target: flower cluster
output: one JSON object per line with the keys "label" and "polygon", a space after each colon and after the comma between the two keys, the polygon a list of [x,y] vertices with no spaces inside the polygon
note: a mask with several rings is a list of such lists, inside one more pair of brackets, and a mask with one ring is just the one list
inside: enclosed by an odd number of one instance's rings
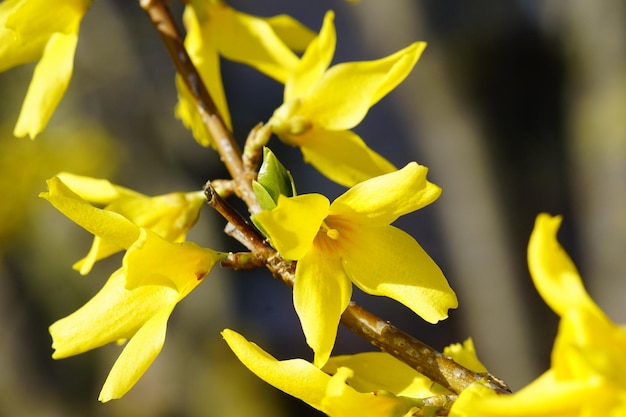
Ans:
{"label": "flower cluster", "polygon": [[[115,342],[126,345],[104,383],[99,399],[104,402],[121,397],[135,385],[163,348],[168,320],[174,308],[209,275],[216,263],[236,269],[264,266],[293,288],[293,303],[313,359],[278,360],[232,329],[223,330],[222,337],[242,363],[263,380],[331,416],[539,416],[626,416],[626,330],[614,324],[590,298],[574,265],[556,239],[561,217],[539,214],[528,247],[528,265],[536,289],[561,320],[549,370],[519,392],[505,396],[476,355],[471,338],[427,358],[425,366],[408,366],[416,353],[399,342],[384,351],[332,357],[337,330],[351,303],[353,284],[368,295],[387,297],[405,306],[429,324],[444,320],[459,303],[442,270],[413,237],[392,223],[436,201],[442,189],[427,179],[428,168],[411,161],[400,169],[368,146],[353,130],[374,106],[409,75],[427,45],[419,41],[377,60],[332,64],[337,40],[332,10],[326,13],[318,34],[287,15],[259,17],[238,11],[221,0],[186,0],[182,18],[187,34],[181,38],[164,0],[139,1],[162,34],[178,71],[175,81],[179,99],[174,112],[199,145],[217,150],[233,178],[208,182],[205,189],[148,196],[105,180],[63,172],[48,180],[48,190],[39,196],[95,237],[87,255],[72,266],[83,275],[89,274],[95,263],[123,250],[122,262],[95,296],[76,311],[50,325],[54,359],[69,357]],[[0,4],[0,72],[39,59],[13,134],[33,138],[43,131],[69,84],[81,20],[90,5],[90,0],[60,0],[53,7],[40,0],[6,0]],[[266,124],[251,131],[241,153],[235,139],[220,70],[221,58],[247,65],[284,85],[284,95]],[[273,133],[283,144],[299,147],[304,159],[330,180],[349,188],[332,202],[320,193],[297,194],[293,176],[267,147]],[[249,250],[243,253],[221,252],[185,240],[207,202],[228,220],[227,232]],[[249,223],[225,199],[234,195],[248,204]],[[386,338],[396,340],[382,330],[354,330],[375,343]],[[446,376],[435,365],[444,357],[455,369]],[[462,388],[445,380],[469,375]],[[219,135],[212,127],[220,123]]]}

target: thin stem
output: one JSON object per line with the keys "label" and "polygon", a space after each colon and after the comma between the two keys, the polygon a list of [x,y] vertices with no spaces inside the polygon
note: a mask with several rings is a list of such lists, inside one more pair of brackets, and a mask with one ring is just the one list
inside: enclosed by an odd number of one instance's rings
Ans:
{"label": "thin stem", "polygon": [[261,210],[251,187],[251,178],[244,168],[240,149],[232,133],[227,127],[204,83],[198,71],[187,52],[183,38],[164,0],[140,0],[141,7],[146,11],[162,39],[178,73],[180,75],[194,100],[195,105],[203,121],[213,138],[215,147],[236,185],[235,190],[236,194],[244,200],[251,212]]}

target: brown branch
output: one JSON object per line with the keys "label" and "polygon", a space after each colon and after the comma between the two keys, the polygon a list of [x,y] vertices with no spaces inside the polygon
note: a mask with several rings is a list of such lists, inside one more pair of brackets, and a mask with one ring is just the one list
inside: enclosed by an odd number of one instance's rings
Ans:
{"label": "brown branch", "polygon": [[140,0],[140,5],[149,16],[162,39],[178,73],[182,78],[192,96],[196,107],[203,121],[213,138],[215,147],[236,185],[235,192],[247,205],[251,212],[259,211],[260,207],[251,186],[252,177],[244,168],[240,149],[232,133],[226,126],[198,71],[193,63],[184,46],[184,40],[177,26],[165,1],[161,0]]}

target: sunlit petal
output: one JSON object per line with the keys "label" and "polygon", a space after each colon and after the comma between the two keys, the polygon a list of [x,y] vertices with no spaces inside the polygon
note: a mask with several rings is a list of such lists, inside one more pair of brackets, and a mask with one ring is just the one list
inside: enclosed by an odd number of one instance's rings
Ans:
{"label": "sunlit petal", "polygon": [[530,273],[536,288],[544,300],[557,314],[562,315],[568,308],[590,308],[598,311],[598,308],[588,295],[575,265],[559,243],[557,239],[557,234],[562,218],[558,216],[553,217],[544,213],[537,217],[534,229],[531,235],[528,247],[528,261]]}
{"label": "sunlit petal", "polygon": [[387,57],[373,61],[351,62],[338,64],[330,68],[316,83],[307,95],[299,114],[308,119],[313,119],[326,130],[344,130],[352,128],[362,121],[369,109],[385,95],[403,81],[413,68],[425,46],[425,43],[416,43]]}
{"label": "sunlit petal", "polygon": [[476,354],[473,341],[470,337],[463,342],[463,344],[459,343],[452,344],[444,348],[443,355],[452,357],[456,362],[473,371],[483,373],[488,372],[485,366],[481,363]]}
{"label": "sunlit petal", "polygon": [[74,54],[78,39],[77,34],[67,34],[55,33],[50,38],[43,53],[42,58],[37,65],[26,95],[14,132],[15,136],[22,137],[28,134],[32,139],[44,129],[66,90],[69,84],[72,75]]}
{"label": "sunlit petal", "polygon": [[106,402],[112,399],[119,399],[131,389],[153,362],[160,352],[164,344],[168,319],[176,303],[172,302],[153,316],[141,327],[127,344],[112,368],[99,395],[99,401]]}
{"label": "sunlit petal", "polygon": [[366,227],[342,242],[343,263],[346,271],[353,282],[364,291],[373,295],[387,296],[403,304],[430,323],[434,323],[447,318],[449,309],[458,307],[457,298],[440,269],[413,238],[404,232],[392,226]]}
{"label": "sunlit petal", "polygon": [[331,374],[335,373],[339,367],[345,367],[351,369],[354,373],[349,382],[352,387],[360,392],[375,392],[383,390],[398,396],[406,396],[414,398],[423,398],[435,395],[430,389],[433,383],[430,379],[420,374],[408,365],[400,361],[387,353],[381,352],[367,352],[358,354],[331,357],[323,370]]}
{"label": "sunlit petal", "polygon": [[302,359],[296,359],[279,361],[264,351],[255,344],[248,341],[242,336],[232,330],[226,329],[221,334],[235,354],[244,365],[264,381],[289,394],[304,401],[316,409],[321,410],[322,400],[326,393],[326,387],[331,377],[320,370],[312,364]]}
{"label": "sunlit petal", "polygon": [[126,276],[126,286],[131,289],[146,285],[160,285],[174,288],[183,297],[199,284],[204,277],[211,271],[216,262],[225,256],[211,250],[203,248],[192,242],[173,243],[161,238],[158,234],[142,228],[140,236],[137,240],[128,250],[123,260]]}
{"label": "sunlit petal", "polygon": [[334,12],[328,11],[325,16],[322,27],[318,36],[310,43],[302,57],[285,84],[284,95],[284,102],[286,103],[296,99],[305,97],[316,82],[326,70],[330,64],[335,51],[336,35],[334,24]]}
{"label": "sunlit petal", "polygon": [[123,271],[120,269],[113,273],[102,289],[89,301],[82,307],[75,312],[51,325],[49,329],[53,339],[53,358],[58,359],[79,354],[115,341],[132,337],[149,319],[166,306],[178,300],[179,294],[171,288],[160,286],[145,286],[130,290],[125,288],[126,281]]}
{"label": "sunlit petal", "polygon": [[309,163],[328,178],[344,186],[350,186],[373,177],[395,171],[396,167],[380,155],[369,148],[358,135],[350,131],[335,131],[313,130],[300,138],[295,137],[293,141],[299,141],[305,162]]}
{"label": "sunlit petal", "polygon": [[329,357],[335,342],[338,325],[341,315],[349,303],[352,291],[352,284],[343,271],[340,260],[331,250],[322,250],[315,248],[308,252],[298,263],[294,288],[294,306],[299,317],[307,343],[315,353],[314,364],[319,367],[323,366]]}
{"label": "sunlit petal", "polygon": [[329,201],[324,196],[317,194],[305,194],[287,199],[284,195],[279,196],[277,207],[270,211],[262,211],[254,216],[255,220],[261,223],[264,229],[268,234],[272,244],[283,257],[292,260],[297,260],[303,257],[310,248],[313,241],[320,228],[323,220],[328,213]]}
{"label": "sunlit petal", "polygon": [[93,234],[107,240],[121,248],[128,248],[136,241],[139,236],[139,227],[123,216],[117,213],[100,209],[94,207],[68,188],[59,178],[54,177],[47,181],[49,192],[40,193],[40,196],[48,201],[66,216],[79,225]]}
{"label": "sunlit petal", "polygon": [[390,224],[401,216],[419,209],[431,203],[437,199],[441,192],[440,188],[426,180],[428,169],[412,161],[400,170],[376,177],[360,183],[351,188],[333,202],[330,209],[330,214],[338,214],[366,218],[369,224]]}

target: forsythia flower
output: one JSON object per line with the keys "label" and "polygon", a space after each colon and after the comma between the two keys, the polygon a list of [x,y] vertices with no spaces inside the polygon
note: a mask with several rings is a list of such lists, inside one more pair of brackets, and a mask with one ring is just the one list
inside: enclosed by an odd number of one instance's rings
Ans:
{"label": "forsythia flower", "polygon": [[515,416],[561,416],[565,417],[604,416],[626,416],[626,330],[614,324],[593,301],[586,292],[579,274],[573,262],[557,241],[556,235],[562,218],[539,214],[528,246],[528,257],[529,267],[534,284],[544,300],[561,318],[559,329],[551,356],[551,368],[530,384],[515,394],[507,396],[498,396],[487,388],[475,384],[463,391],[451,411],[450,416],[464,417]]}
{"label": "forsythia flower", "polygon": [[395,171],[395,167],[380,155],[368,148],[360,137],[350,130],[364,118],[368,110],[401,82],[411,71],[425,47],[426,43],[418,42],[390,56],[374,61],[342,63],[328,68],[334,53],[336,39],[332,12],[328,12],[319,35],[308,47],[300,61],[285,85],[283,105],[277,109],[268,123],[280,139],[288,144],[300,147],[305,160],[330,179],[345,186],[351,186],[372,177]]}
{"label": "forsythia flower", "polygon": [[[184,22],[187,29],[185,45],[226,124],[230,128],[231,122],[220,74],[219,56],[249,65],[284,84],[288,75],[298,63],[298,58],[292,50],[303,51],[314,36],[313,32],[287,15],[281,15],[270,18],[261,18],[239,12],[219,0],[193,0],[186,7],[184,14]],[[212,141],[211,137],[195,107],[193,98],[178,75],[176,81],[179,96],[179,102],[176,108],[176,114],[192,132],[197,141],[204,146],[209,146]]]}
{"label": "forsythia flower", "polygon": [[315,364],[321,367],[327,360],[333,347],[340,317],[350,301],[353,281],[360,289],[370,294],[390,297],[407,306],[427,321],[433,323],[446,318],[448,309],[457,307],[457,300],[440,269],[413,238],[404,232],[390,225],[399,217],[428,205],[440,195],[440,188],[426,180],[427,168],[413,162],[398,171],[371,179],[356,185],[330,204],[327,198],[318,194],[305,194],[290,198],[281,195],[274,209],[256,214],[254,219],[268,235],[272,244],[284,258],[297,261],[294,289],[294,305],[301,322],[307,342],[315,353]]}
{"label": "forsythia flower", "polygon": [[46,0],[6,0],[0,4],[0,71],[40,59],[36,67],[14,131],[15,136],[22,137],[28,134],[32,139],[43,130],[66,90],[72,75],[74,55],[77,43],[80,22],[91,2],[90,0],[60,0],[55,2],[53,8]]}
{"label": "forsythia flower", "polygon": [[82,353],[112,342],[130,339],[112,369],[98,398],[104,402],[123,396],[137,381],[155,359],[163,346],[168,318],[176,304],[194,289],[224,255],[189,242],[175,243],[166,240],[153,231],[138,226],[118,213],[96,208],[66,187],[60,179],[55,177],[48,181],[49,192],[40,194],[65,215],[90,232],[127,250],[123,260],[122,268],[113,273],[101,291],[76,312],[56,322],[50,326],[54,349],[53,358],[58,359]]}
{"label": "forsythia flower", "polygon": [[[279,361],[234,331],[226,329],[221,334],[241,362],[260,378],[279,389],[306,402],[313,407],[333,417],[366,416],[378,417],[411,416],[420,408],[438,407],[424,399],[452,393],[450,393],[413,369],[390,355],[382,352],[372,352],[332,357],[322,370],[302,359],[296,359]],[[457,355],[467,358],[473,364],[480,364],[474,353],[473,345],[469,339],[463,346],[446,353],[458,361]],[[481,372],[485,369],[481,365],[473,371]]]}
{"label": "forsythia flower", "polygon": [[[179,242],[184,241],[187,231],[195,224],[201,208],[206,201],[206,197],[202,191],[169,193],[164,195],[149,197],[121,186],[113,184],[107,180],[80,176],[67,173],[61,173],[56,176],[76,194],[90,203],[105,205],[104,210],[119,213],[138,226],[152,230],[168,241]],[[84,275],[88,274],[94,263],[122,250],[123,248],[96,235],[92,246],[87,256],[72,267]]]}

